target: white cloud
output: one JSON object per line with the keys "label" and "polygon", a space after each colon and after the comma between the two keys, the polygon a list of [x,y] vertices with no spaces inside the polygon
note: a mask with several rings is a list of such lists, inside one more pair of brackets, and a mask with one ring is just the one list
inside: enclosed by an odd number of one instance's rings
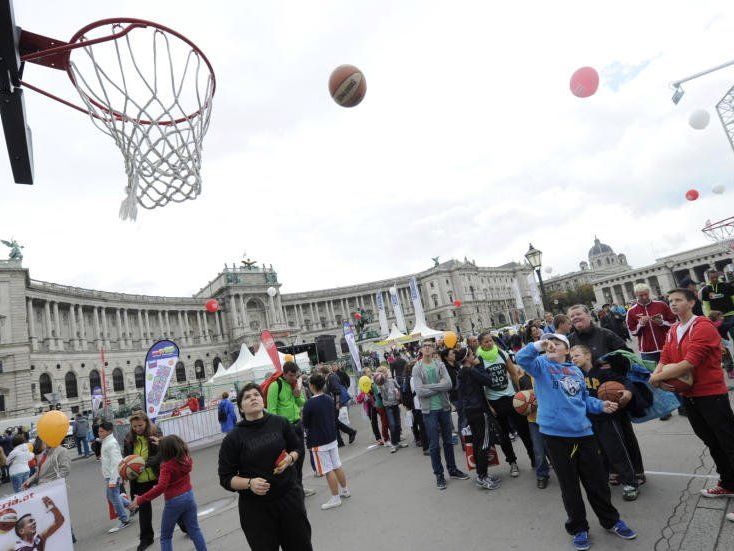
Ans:
{"label": "white cloud", "polygon": [[[724,1],[685,3],[624,1],[602,6],[586,2],[516,4],[412,2],[216,2],[203,11],[201,2],[117,2],[115,11],[159,21],[185,33],[204,49],[217,71],[218,87],[211,127],[204,146],[204,189],[197,201],[144,213],[134,226],[116,220],[125,180],[120,152],[86,118],[29,91],[27,99],[34,136],[37,184],[33,188],[11,185],[6,160],[0,160],[0,174],[7,174],[0,204],[0,237],[13,235],[26,246],[26,262],[34,278],[103,289],[164,294],[191,294],[205,284],[225,262],[238,261],[242,251],[276,268],[286,291],[316,289],[386,278],[430,267],[430,256],[472,258],[488,266],[520,259],[530,241],[545,252],[544,261],[558,273],[577,268],[596,235],[639,266],[658,255],[703,244],[702,222],[730,216],[734,156],[716,116],[706,131],[696,132],[686,123],[691,110],[705,106],[715,116],[714,106],[731,84],[734,68],[688,84],[682,104],[673,107],[668,83],[726,60],[734,22]],[[77,2],[73,14],[65,4],[39,0],[14,6],[20,26],[63,39],[87,22],[112,15],[104,2]],[[365,101],[355,109],[340,109],[330,99],[325,85],[332,68],[350,62],[364,69],[369,87]],[[598,67],[602,81],[598,94],[584,101],[573,97],[568,90],[569,75],[582,64]],[[74,95],[62,73],[28,65],[25,79]],[[691,204],[682,198],[688,188],[699,188],[703,198]],[[727,195],[714,197],[709,190],[715,182],[728,185]]]}

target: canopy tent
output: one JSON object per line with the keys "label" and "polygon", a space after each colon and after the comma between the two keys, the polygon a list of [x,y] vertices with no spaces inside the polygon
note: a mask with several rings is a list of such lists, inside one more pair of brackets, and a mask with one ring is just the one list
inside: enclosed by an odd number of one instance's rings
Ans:
{"label": "canopy tent", "polygon": [[391,329],[390,334],[383,340],[376,343],[377,345],[384,346],[390,345],[411,340],[411,337],[404,334],[400,332],[396,324],[393,322]]}
{"label": "canopy tent", "polygon": [[[239,376],[244,376],[246,380],[250,380],[259,383],[265,380],[267,376],[276,370],[265,347],[261,345],[256,353],[246,365]],[[303,352],[295,355],[295,361],[302,372],[310,372],[311,367],[309,358],[307,352]],[[281,364],[285,363],[285,355],[278,350],[278,353]]]}
{"label": "canopy tent", "polygon": [[438,338],[444,336],[444,331],[436,330],[429,328],[422,320],[415,323],[416,324],[411,332],[411,337],[418,335],[422,338]]}
{"label": "canopy tent", "polygon": [[215,382],[221,380],[225,377],[243,370],[248,362],[254,357],[247,345],[243,343],[241,347],[240,352],[234,364],[233,364],[227,368],[221,366],[208,382]]}

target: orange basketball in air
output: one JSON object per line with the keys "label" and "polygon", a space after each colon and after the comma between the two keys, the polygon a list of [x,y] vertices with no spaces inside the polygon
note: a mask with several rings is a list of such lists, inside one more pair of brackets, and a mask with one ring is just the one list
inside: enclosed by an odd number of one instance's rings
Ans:
{"label": "orange basketball in air", "polygon": [[341,65],[334,70],[329,79],[329,92],[336,103],[343,107],[353,107],[359,104],[364,98],[366,91],[366,80],[363,73],[357,68],[351,65]]}

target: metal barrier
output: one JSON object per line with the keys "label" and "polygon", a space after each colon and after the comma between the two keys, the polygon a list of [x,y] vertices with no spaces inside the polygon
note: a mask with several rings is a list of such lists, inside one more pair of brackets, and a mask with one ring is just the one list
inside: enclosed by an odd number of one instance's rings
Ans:
{"label": "metal barrier", "polygon": [[218,419],[218,411],[216,407],[212,407],[203,411],[172,417],[160,420],[156,424],[160,431],[165,435],[176,434],[188,444],[217,436],[221,433],[221,429]]}

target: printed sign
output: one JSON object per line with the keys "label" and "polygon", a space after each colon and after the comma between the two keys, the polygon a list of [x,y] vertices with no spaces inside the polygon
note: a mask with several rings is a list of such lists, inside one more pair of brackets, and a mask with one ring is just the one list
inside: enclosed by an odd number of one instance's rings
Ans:
{"label": "printed sign", "polygon": [[172,340],[162,340],[155,343],[148,351],[145,362],[145,411],[150,418],[155,419],[166,394],[171,378],[180,355],[179,348]]}
{"label": "printed sign", "polygon": [[343,321],[343,328],[344,336],[351,354],[357,373],[361,373],[362,369],[359,352],[358,348],[356,344],[355,337],[353,329],[351,325],[348,321]]}

